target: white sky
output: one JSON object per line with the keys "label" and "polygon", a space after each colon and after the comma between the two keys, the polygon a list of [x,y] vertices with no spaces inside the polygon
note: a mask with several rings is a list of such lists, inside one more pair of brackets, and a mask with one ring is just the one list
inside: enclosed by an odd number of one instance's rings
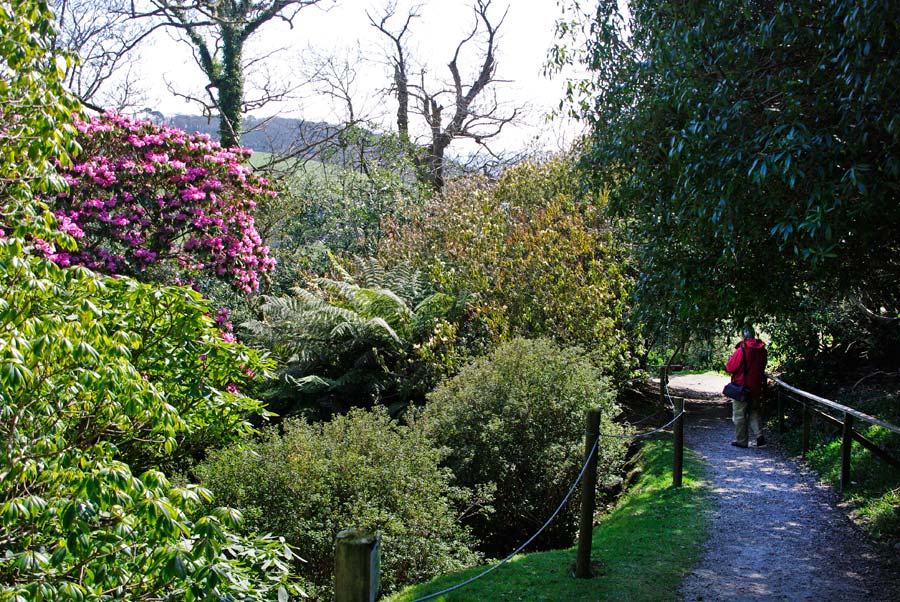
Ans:
{"label": "white sky", "polygon": [[[395,120],[395,104],[377,93],[390,84],[391,72],[386,61],[387,38],[369,24],[366,14],[379,15],[386,0],[340,0],[334,3],[324,0],[321,5],[305,8],[298,14],[293,30],[281,21],[269,23],[253,38],[249,54],[270,52],[278,48],[285,48],[267,60],[266,67],[278,81],[299,83],[311,49],[321,54],[355,56],[357,47],[368,60],[356,64],[359,71],[357,105],[372,113],[380,113],[379,121],[389,127]],[[497,78],[510,81],[497,87],[499,102],[517,106],[528,105],[530,110],[518,127],[506,129],[497,140],[499,148],[510,150],[533,144],[543,149],[554,150],[567,146],[577,129],[577,124],[557,122],[547,124],[544,116],[557,107],[565,86],[561,76],[549,81],[541,74],[548,50],[554,44],[554,24],[561,13],[556,0],[494,0],[489,13],[495,24],[509,4],[508,14],[498,34],[497,49]],[[459,41],[471,31],[475,16],[468,0],[426,0],[418,4],[420,17],[412,22],[407,38],[413,60],[424,63],[429,77],[449,79],[447,65]],[[141,68],[150,106],[167,114],[199,113],[199,109],[172,95],[166,88],[166,80],[179,91],[203,95],[204,77],[192,59],[189,47],[172,39],[171,34],[158,34],[151,45],[143,50]],[[253,113],[260,117],[275,113],[313,120],[334,121],[340,118],[340,110],[305,88],[291,101],[266,107]],[[464,82],[472,77],[480,56],[475,56],[475,45],[469,44],[471,62],[460,61]],[[398,28],[412,3],[401,0],[393,24]],[[451,153],[466,152],[462,142],[453,142]]]}

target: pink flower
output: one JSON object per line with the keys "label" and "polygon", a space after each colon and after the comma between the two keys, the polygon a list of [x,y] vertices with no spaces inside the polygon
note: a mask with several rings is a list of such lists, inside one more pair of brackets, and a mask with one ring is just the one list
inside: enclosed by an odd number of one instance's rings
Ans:
{"label": "pink flower", "polygon": [[[248,167],[241,164],[251,153],[243,149],[225,149],[205,136],[109,113],[76,124],[83,151],[78,162],[68,169],[56,164],[61,176],[69,185],[69,191],[45,199],[54,206],[61,231],[81,240],[79,253],[53,255],[57,261],[89,266],[96,270],[144,273],[150,263],[169,260],[181,267],[180,282],[194,283],[191,274],[202,269],[229,281],[237,289],[250,293],[259,286],[259,274],[271,271],[274,265],[255,228],[250,212],[260,200],[274,195],[274,191]],[[133,251],[121,256],[121,244]],[[151,242],[153,252],[144,246]]]}
{"label": "pink flower", "polygon": [[82,238],[84,234],[83,230],[67,216],[58,214],[57,216],[60,221],[59,230],[77,239]]}
{"label": "pink flower", "polygon": [[34,247],[36,251],[45,256],[51,256],[54,254],[55,250],[53,246],[47,242],[37,237],[34,241]]}
{"label": "pink flower", "polygon": [[135,252],[135,256],[142,261],[149,264],[156,260],[158,254],[149,250],[143,249],[139,249]]}

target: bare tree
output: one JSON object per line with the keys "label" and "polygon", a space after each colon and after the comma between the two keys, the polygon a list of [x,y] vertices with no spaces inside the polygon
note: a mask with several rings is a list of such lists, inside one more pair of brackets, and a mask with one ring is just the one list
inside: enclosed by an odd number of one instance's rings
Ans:
{"label": "bare tree", "polygon": [[262,168],[268,170],[281,168],[284,164],[292,165],[314,158],[335,162],[367,174],[369,169],[370,139],[375,136],[370,132],[376,128],[376,111],[367,103],[368,97],[359,90],[359,67],[365,60],[359,48],[342,56],[310,47],[298,71],[303,73],[306,91],[301,98],[316,98],[318,102],[329,102],[334,112],[329,122],[316,124],[305,122],[299,124],[289,144],[285,147],[284,140],[271,140],[271,152]]}
{"label": "bare tree", "polygon": [[412,20],[419,17],[418,11],[420,5],[413,7],[407,14],[403,25],[396,31],[388,30],[388,21],[392,20],[397,14],[397,7],[396,2],[390,2],[378,21],[367,12],[367,16],[372,26],[389,38],[393,47],[391,61],[394,70],[392,91],[398,100],[397,121],[397,130],[401,140],[409,144],[409,101],[410,97],[409,84],[409,51],[404,38],[409,32],[409,28]]}
{"label": "bare tree", "polygon": [[[473,6],[474,24],[469,34],[460,41],[448,65],[451,80],[444,86],[431,86],[426,82],[424,69],[419,70],[417,83],[411,82],[410,72],[413,68],[405,38],[410,31],[412,20],[418,17],[418,6],[408,11],[401,27],[392,29],[389,22],[397,16],[396,3],[389,4],[378,20],[369,15],[370,23],[390,40],[394,79],[391,91],[398,100],[397,125],[400,138],[409,141],[410,111],[421,116],[427,129],[427,143],[410,147],[419,171],[419,178],[436,190],[443,189],[445,174],[445,153],[452,140],[466,138],[489,150],[489,142],[502,132],[503,127],[516,119],[519,114],[520,108],[504,109],[497,100],[496,85],[503,82],[497,75],[497,34],[505,19],[508,7],[498,21],[489,15],[492,0],[476,0]],[[481,63],[470,81],[464,82],[460,67],[461,55],[475,45]],[[497,153],[489,152],[495,158]]]}
{"label": "bare tree", "polygon": [[56,17],[57,33],[53,41],[54,49],[65,50],[76,54],[79,60],[67,66],[64,80],[68,88],[85,106],[98,111],[112,109],[121,112],[136,109],[146,104],[146,95],[134,66],[139,58],[135,48],[152,32],[152,28],[143,27],[129,19],[129,0],[52,0],[52,8]]}
{"label": "bare tree", "polygon": [[146,0],[147,8],[142,10],[133,5],[132,16],[157,20],[158,26],[173,28],[184,35],[184,40],[191,46],[195,60],[209,81],[205,87],[208,99],[197,98],[187,94],[181,94],[184,98],[201,103],[207,115],[216,114],[219,118],[220,139],[223,146],[236,146],[240,144],[242,117],[247,110],[257,109],[271,101],[282,99],[288,91],[285,87],[274,88],[264,85],[256,98],[245,97],[245,76],[247,65],[244,61],[244,48],[247,42],[264,24],[279,19],[292,27],[300,10],[327,0]]}

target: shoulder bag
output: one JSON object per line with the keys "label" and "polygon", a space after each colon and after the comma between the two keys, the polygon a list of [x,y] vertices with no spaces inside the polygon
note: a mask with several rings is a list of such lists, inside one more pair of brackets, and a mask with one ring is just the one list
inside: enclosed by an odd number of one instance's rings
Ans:
{"label": "shoulder bag", "polygon": [[742,343],[741,347],[742,355],[741,363],[743,367],[743,379],[744,385],[739,385],[733,382],[726,385],[722,392],[725,396],[737,401],[749,401],[751,397],[751,393],[749,389],[746,385],[747,379],[747,367],[746,348]]}

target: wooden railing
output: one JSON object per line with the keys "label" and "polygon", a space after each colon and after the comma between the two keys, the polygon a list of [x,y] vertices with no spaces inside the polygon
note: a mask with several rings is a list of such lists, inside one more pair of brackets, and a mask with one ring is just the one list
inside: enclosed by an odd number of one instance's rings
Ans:
{"label": "wooden railing", "polygon": [[[857,421],[877,426],[900,435],[900,427],[841,404],[796,388],[770,375],[769,378],[775,383],[777,396],[777,416],[779,432],[784,433],[785,400],[793,401],[802,405],[802,454],[804,458],[809,450],[810,431],[813,416],[842,429],[841,462],[841,490],[845,491],[850,485],[852,441],[855,441],[880,459],[895,467],[900,468],[899,460],[855,430],[854,425]],[[842,421],[821,409],[825,408],[841,413],[843,417]]]}

